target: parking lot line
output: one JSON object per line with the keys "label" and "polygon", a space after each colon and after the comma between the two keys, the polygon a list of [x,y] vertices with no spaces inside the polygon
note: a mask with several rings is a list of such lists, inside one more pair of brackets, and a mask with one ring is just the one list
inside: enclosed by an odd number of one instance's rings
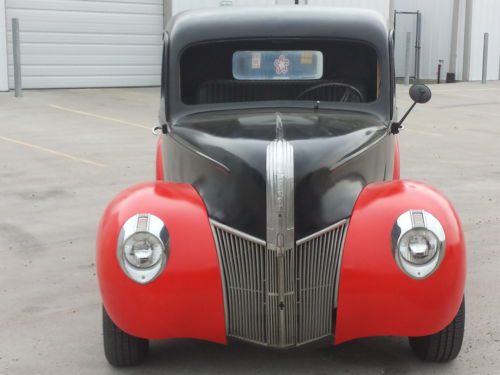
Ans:
{"label": "parking lot line", "polygon": [[20,145],[34,149],[46,152],[57,156],[75,161],[84,163],[99,167],[106,167],[106,165],[104,164],[87,159],[81,158],[44,147],[26,142],[6,137],[0,135],[0,140]]}
{"label": "parking lot line", "polygon": [[113,122],[129,126],[145,129],[151,129],[151,127],[147,127],[147,126],[127,121],[110,117],[97,114],[74,109],[60,106],[58,105],[52,104],[48,104],[49,107],[63,111],[74,113],[87,116],[96,118]]}

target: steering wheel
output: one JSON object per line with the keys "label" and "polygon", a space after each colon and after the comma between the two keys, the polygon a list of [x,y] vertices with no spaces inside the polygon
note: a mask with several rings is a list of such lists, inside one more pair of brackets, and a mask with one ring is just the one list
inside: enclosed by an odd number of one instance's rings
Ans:
{"label": "steering wheel", "polygon": [[355,93],[359,98],[361,102],[365,102],[364,97],[362,93],[355,87],[349,84],[342,83],[338,82],[331,82],[327,83],[324,83],[313,86],[301,92],[296,96],[295,100],[299,99],[303,96],[308,93],[324,87],[334,86],[338,87],[342,87],[346,89],[343,95],[339,101],[342,102],[347,102],[351,95],[351,94]]}

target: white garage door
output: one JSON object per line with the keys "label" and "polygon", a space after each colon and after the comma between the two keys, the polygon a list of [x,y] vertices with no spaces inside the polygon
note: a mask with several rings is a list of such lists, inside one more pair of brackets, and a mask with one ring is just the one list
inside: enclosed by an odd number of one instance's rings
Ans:
{"label": "white garage door", "polygon": [[13,89],[13,72],[11,18],[20,18],[21,42],[22,81],[25,88],[101,87],[132,86],[144,86],[159,85],[160,79],[161,47],[163,27],[163,0],[6,0],[6,10],[8,29],[9,78],[9,86]]}

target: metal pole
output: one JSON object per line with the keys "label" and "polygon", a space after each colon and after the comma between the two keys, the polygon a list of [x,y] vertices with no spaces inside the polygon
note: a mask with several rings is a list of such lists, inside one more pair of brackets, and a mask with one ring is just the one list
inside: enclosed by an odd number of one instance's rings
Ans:
{"label": "metal pole", "polygon": [[389,3],[389,21],[388,19],[389,25],[388,24],[390,30],[391,27],[394,28],[395,21],[394,16],[395,18],[395,0],[390,0]]}
{"label": "metal pole", "polygon": [[416,32],[415,53],[415,83],[419,83],[420,79],[420,54],[421,44],[420,46],[421,38],[421,25],[422,15],[419,10],[418,12],[417,10],[417,28]]}
{"label": "metal pole", "polygon": [[489,33],[484,33],[483,52],[483,56],[482,75],[482,83],[485,84],[487,80],[487,70],[488,50],[488,45]]}
{"label": "metal pole", "polygon": [[446,83],[452,83],[456,81],[456,69],[457,61],[458,37],[459,21],[460,23],[459,14],[459,6],[460,8],[459,0],[453,0],[452,32],[451,38],[450,49],[450,53],[449,68],[446,77]]}
{"label": "metal pole", "polygon": [[407,32],[406,35],[406,48],[405,61],[404,80],[404,84],[408,86],[410,81],[410,67],[411,47],[411,32]]}
{"label": "metal pole", "polygon": [[471,50],[472,42],[472,24],[473,4],[473,0],[466,0],[465,9],[464,39],[463,60],[463,71],[462,78],[465,82],[470,80]]}
{"label": "metal pole", "polygon": [[19,24],[19,19],[13,17],[12,22],[12,31],[13,51],[14,73],[15,93],[15,97],[22,97],[21,67],[20,41]]}
{"label": "metal pole", "polygon": [[172,17],[173,9],[172,0],[163,0],[163,7],[164,15],[163,13],[164,19],[164,30],[165,30],[169,21]]}

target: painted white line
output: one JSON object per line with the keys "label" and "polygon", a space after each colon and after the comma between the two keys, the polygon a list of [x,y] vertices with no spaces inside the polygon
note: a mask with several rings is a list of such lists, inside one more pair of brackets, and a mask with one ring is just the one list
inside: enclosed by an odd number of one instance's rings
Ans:
{"label": "painted white line", "polygon": [[6,137],[0,135],[0,140],[20,145],[41,151],[55,155],[59,157],[72,160],[78,162],[80,162],[99,167],[106,167],[106,165],[104,164],[87,159],[81,158],[44,147],[26,142]]}
{"label": "painted white line", "polygon": [[96,118],[120,124],[138,128],[150,130],[151,128],[144,125],[131,122],[102,115],[92,113],[74,109],[60,106],[53,104],[48,104],[49,107],[63,111],[69,112],[82,115]]}

